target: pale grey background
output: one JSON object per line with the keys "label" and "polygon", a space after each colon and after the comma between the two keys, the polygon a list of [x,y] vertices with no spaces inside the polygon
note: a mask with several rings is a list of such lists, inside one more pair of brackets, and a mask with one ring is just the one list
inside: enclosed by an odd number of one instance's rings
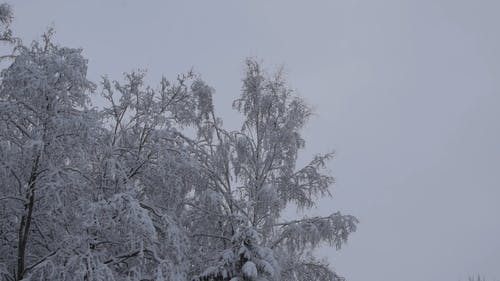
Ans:
{"label": "pale grey background", "polygon": [[258,56],[272,69],[285,63],[290,83],[316,108],[317,115],[306,130],[308,145],[305,157],[316,151],[337,150],[337,156],[331,167],[337,179],[335,200],[325,200],[315,212],[324,214],[338,209],[356,215],[361,221],[358,231],[339,253],[325,248],[319,253],[328,257],[339,272],[351,281],[373,280],[378,281],[464,280],[469,274],[482,273],[490,280],[500,280],[500,99],[500,1],[423,0],[405,1],[335,1],[122,1],[118,0],[54,1],[19,0],[10,2],[15,10],[14,30],[26,43],[36,38],[51,24],[57,29],[57,41],[65,45],[84,48],[90,62],[89,75],[95,82],[103,73],[118,79],[122,72],[138,68],[148,68],[150,81],[157,81],[162,74],[172,78],[178,73],[193,67],[217,90],[216,105],[230,127],[237,124],[229,107],[232,99],[238,95],[245,56]]}

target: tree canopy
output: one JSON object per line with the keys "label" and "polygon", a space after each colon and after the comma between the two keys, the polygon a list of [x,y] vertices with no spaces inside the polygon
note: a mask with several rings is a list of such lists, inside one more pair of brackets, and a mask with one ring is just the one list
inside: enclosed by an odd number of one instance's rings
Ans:
{"label": "tree canopy", "polygon": [[[310,107],[288,86],[281,71],[268,74],[256,59],[246,59],[241,95],[234,100],[233,108],[244,117],[240,130],[227,130],[216,113],[212,98],[215,91],[193,72],[182,74],[172,80],[163,78],[157,86],[146,86],[144,73],[139,71],[128,73],[119,81],[105,77],[98,84],[87,80],[87,60],[80,49],[61,47],[53,42],[51,31],[39,41],[26,46],[13,37],[10,27],[12,12],[7,4],[0,6],[1,40],[12,46],[12,52],[1,57],[9,62],[0,75],[0,274],[4,280],[232,280],[325,280],[344,280],[323,260],[316,258],[313,252],[318,246],[329,245],[339,249],[356,229],[357,218],[337,212],[320,217],[305,217],[290,221],[282,220],[285,207],[294,206],[305,211],[315,206],[318,198],[331,195],[330,188],[334,181],[325,168],[333,153],[317,154],[303,167],[297,166],[297,157],[306,144],[301,132],[312,113]],[[92,94],[100,94],[106,103],[97,107],[92,104]]]}

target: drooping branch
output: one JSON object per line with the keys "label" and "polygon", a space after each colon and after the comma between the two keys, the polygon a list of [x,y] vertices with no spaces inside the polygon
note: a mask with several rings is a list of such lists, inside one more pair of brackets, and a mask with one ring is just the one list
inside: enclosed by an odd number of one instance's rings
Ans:
{"label": "drooping branch", "polygon": [[358,221],[355,217],[348,215],[343,215],[339,212],[338,212],[326,217],[316,217],[275,224],[281,228],[280,236],[272,243],[272,248],[280,246],[287,248],[291,252],[300,251],[309,245],[312,249],[322,242],[325,242],[339,249],[342,244],[346,242],[349,235],[356,230],[356,225]]}

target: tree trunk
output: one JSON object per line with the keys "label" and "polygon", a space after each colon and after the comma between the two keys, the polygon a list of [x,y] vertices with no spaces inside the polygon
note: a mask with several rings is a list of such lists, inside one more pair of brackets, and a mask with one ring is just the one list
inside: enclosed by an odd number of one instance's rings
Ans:
{"label": "tree trunk", "polygon": [[28,240],[31,224],[35,198],[35,186],[38,174],[38,167],[40,155],[38,155],[34,161],[32,169],[28,183],[28,189],[26,195],[27,202],[25,204],[25,214],[22,216],[18,234],[18,251],[17,266],[17,270],[16,281],[23,280],[25,268],[25,264],[26,248]]}

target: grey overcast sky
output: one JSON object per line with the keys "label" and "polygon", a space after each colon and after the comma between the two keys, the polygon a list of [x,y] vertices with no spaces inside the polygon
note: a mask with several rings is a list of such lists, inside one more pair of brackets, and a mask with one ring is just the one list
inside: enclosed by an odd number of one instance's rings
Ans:
{"label": "grey overcast sky", "polygon": [[271,70],[282,64],[286,67],[290,84],[315,108],[317,113],[305,132],[308,143],[303,159],[317,152],[335,149],[337,156],[330,166],[337,179],[334,199],[323,200],[315,213],[328,213],[337,210],[357,216],[360,221],[359,229],[339,253],[325,247],[319,253],[329,258],[335,268],[350,281],[383,281],[464,280],[470,274],[480,273],[492,281],[500,279],[500,0],[424,0],[405,0],[253,1],[208,1],[44,0],[10,0],[15,12],[14,31],[26,42],[35,39],[50,26],[56,27],[56,41],[63,45],[83,48],[89,61],[89,77],[96,82],[103,73],[119,80],[123,72],[139,68],[147,69],[152,83],[164,75],[170,78],[193,67],[216,89],[216,105],[229,126],[237,125],[229,104],[239,93],[245,56],[260,57]]}

